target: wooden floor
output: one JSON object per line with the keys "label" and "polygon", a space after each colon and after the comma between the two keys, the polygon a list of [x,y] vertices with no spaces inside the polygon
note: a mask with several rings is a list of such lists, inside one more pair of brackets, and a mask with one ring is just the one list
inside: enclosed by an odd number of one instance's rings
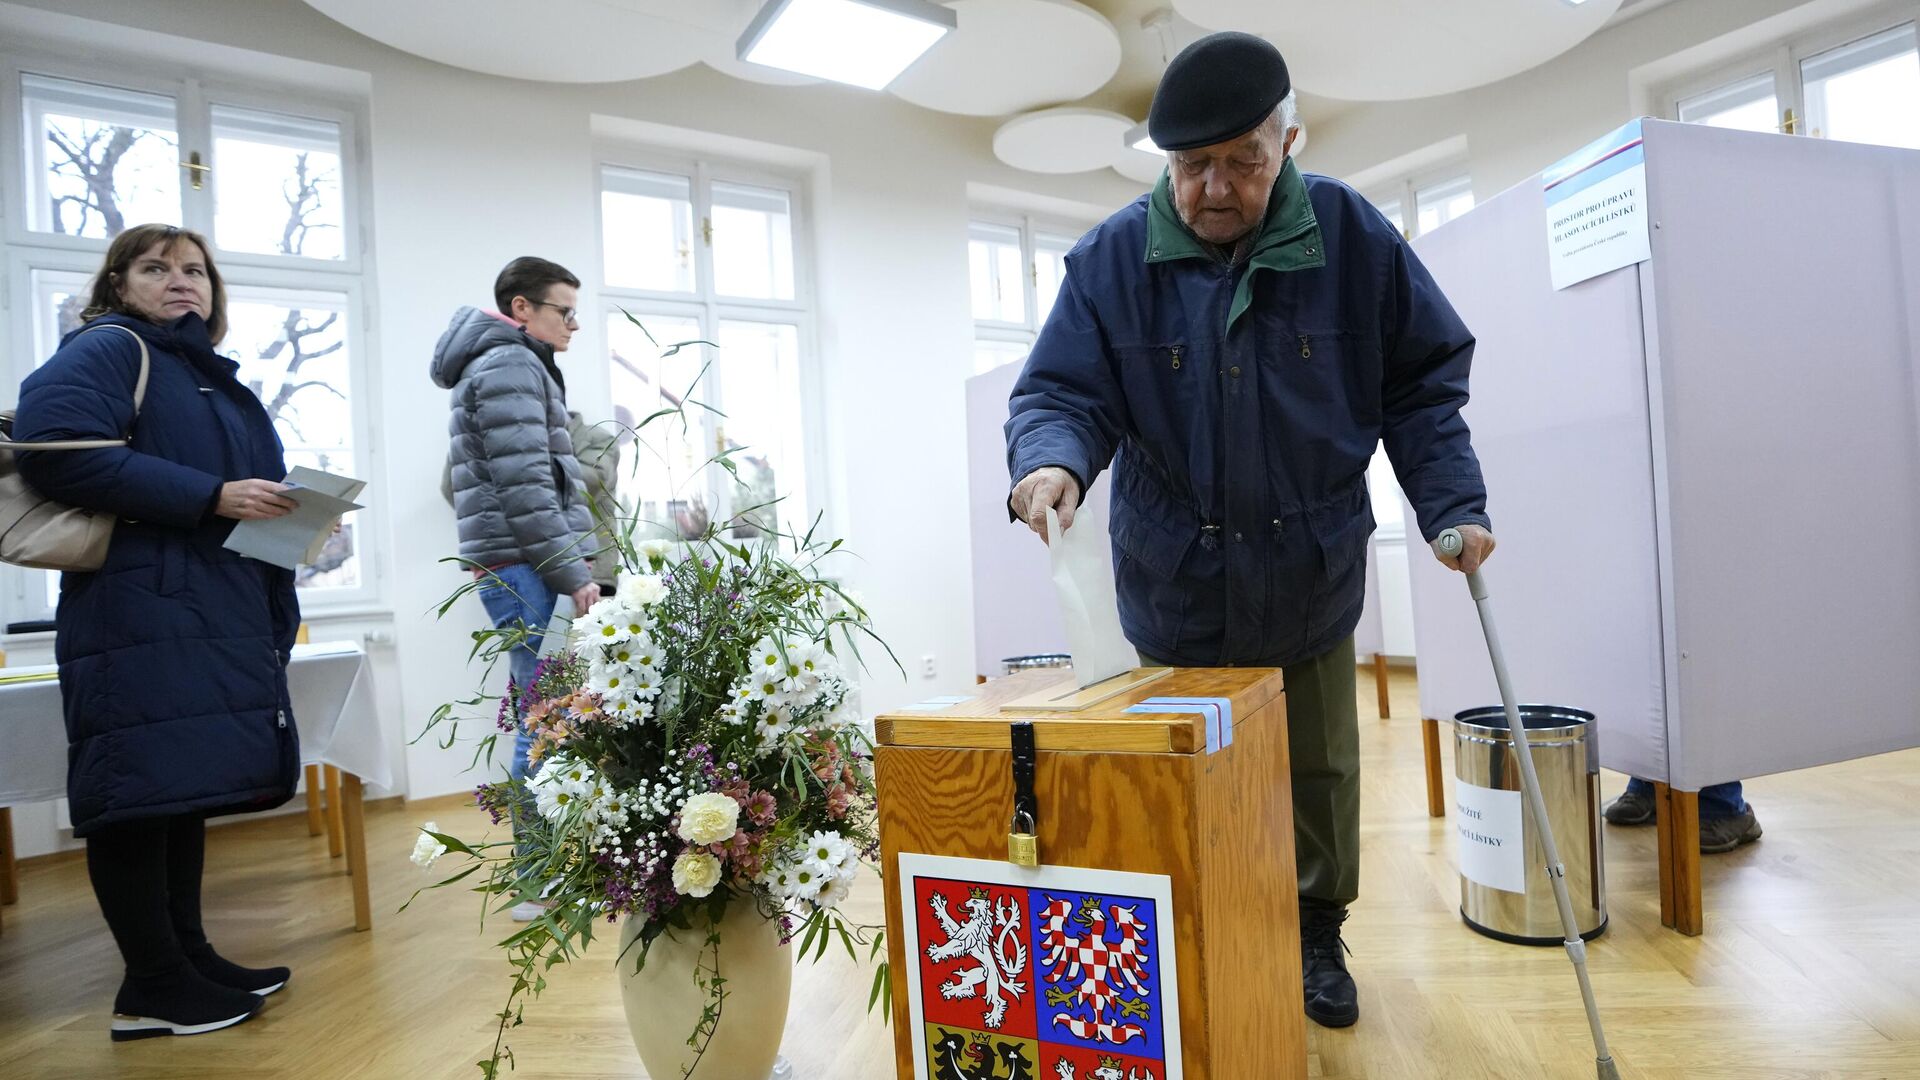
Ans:
{"label": "wooden floor", "polygon": [[[404,806],[378,803],[367,815],[376,922],[372,933],[353,933],[347,881],[298,815],[215,829],[209,849],[205,916],[217,946],[240,962],[291,964],[295,980],[248,1026],[196,1038],[111,1044],[106,1030],[120,966],[88,890],[83,863],[72,859],[28,865],[0,941],[0,1077],[9,1080],[296,1078],[473,1078],[506,987],[506,966],[490,948],[505,924],[479,926],[472,894],[433,893],[402,915],[395,910],[425,878],[407,861],[414,825],[427,819],[472,835],[485,820],[457,797]],[[1707,934],[1693,940],[1659,927],[1652,829],[1608,831],[1612,929],[1592,946],[1591,967],[1622,1075],[1633,1080],[1911,1080],[1920,1074],[1920,756],[1913,752],[1753,782],[1748,789],[1768,833],[1759,844],[1705,861]],[[1591,1051],[1572,973],[1563,951],[1498,945],[1462,927],[1444,823],[1426,817],[1413,682],[1396,675],[1393,722],[1365,720],[1364,896],[1349,926],[1363,1019],[1347,1032],[1312,1031],[1310,1074],[1317,1077],[1428,1080],[1594,1076]],[[556,973],[513,1040],[521,1078],[644,1078],[625,1027],[608,953]],[[785,1047],[803,1080],[887,1078],[891,1043],[864,1010],[870,978],[833,949],[822,964],[801,968]],[[878,920],[878,889],[870,882],[854,901],[859,914]],[[1362,680],[1363,717],[1371,716],[1372,685]]]}

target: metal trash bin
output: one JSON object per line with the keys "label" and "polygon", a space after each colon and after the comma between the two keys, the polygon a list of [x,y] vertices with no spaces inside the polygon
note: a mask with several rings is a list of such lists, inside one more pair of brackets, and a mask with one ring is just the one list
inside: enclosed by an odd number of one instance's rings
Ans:
{"label": "metal trash bin", "polygon": [[[1503,942],[1555,946],[1565,941],[1543,846],[1524,800],[1520,771],[1503,706],[1492,706],[1459,712],[1454,720],[1456,787],[1453,809],[1463,920],[1474,930]],[[1542,794],[1564,864],[1575,921],[1584,940],[1605,932],[1606,918],[1598,756],[1593,714],[1578,709],[1525,704],[1519,708],[1527,730]]]}
{"label": "metal trash bin", "polygon": [[1001,662],[1003,666],[1003,675],[1012,675],[1025,670],[1059,668],[1072,668],[1072,659],[1069,654],[1061,653],[1037,654],[1004,658]]}

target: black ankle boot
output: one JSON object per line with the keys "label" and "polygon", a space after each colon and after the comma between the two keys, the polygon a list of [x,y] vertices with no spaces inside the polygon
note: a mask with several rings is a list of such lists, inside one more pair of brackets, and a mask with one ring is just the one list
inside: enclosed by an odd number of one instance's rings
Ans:
{"label": "black ankle boot", "polygon": [[1347,969],[1343,950],[1349,952],[1341,938],[1340,928],[1348,916],[1345,906],[1302,898],[1300,911],[1305,1010],[1308,1017],[1323,1027],[1341,1028],[1353,1025],[1358,1019],[1357,988]]}
{"label": "black ankle boot", "polygon": [[191,965],[184,965],[163,976],[124,979],[115,1000],[115,1013],[111,1026],[111,1037],[115,1042],[171,1035],[196,1035],[243,1023],[258,1012],[264,1000],[256,994],[219,985],[199,973]]}
{"label": "black ankle boot", "polygon": [[271,994],[285,986],[290,977],[290,969],[283,967],[252,969],[237,965],[219,956],[209,944],[188,949],[187,955],[193,967],[203,976],[219,985],[263,996]]}

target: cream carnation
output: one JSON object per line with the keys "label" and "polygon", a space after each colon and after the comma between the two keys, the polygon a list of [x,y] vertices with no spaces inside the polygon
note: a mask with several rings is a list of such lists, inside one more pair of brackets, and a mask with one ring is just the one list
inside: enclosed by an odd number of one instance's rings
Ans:
{"label": "cream carnation", "polygon": [[720,793],[710,792],[692,796],[681,809],[678,831],[680,838],[690,843],[703,845],[721,843],[731,839],[738,830],[739,804],[731,797]]}
{"label": "cream carnation", "polygon": [[675,890],[680,894],[701,898],[708,896],[720,881],[721,864],[719,859],[703,852],[689,851],[679,856],[672,869],[672,879]]}

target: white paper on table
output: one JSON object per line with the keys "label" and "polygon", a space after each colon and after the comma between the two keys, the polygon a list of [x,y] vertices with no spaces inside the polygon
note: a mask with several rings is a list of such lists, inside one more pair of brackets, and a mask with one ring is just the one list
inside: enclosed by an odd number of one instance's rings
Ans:
{"label": "white paper on table", "polygon": [[364,481],[298,466],[285,477],[289,489],[281,494],[296,504],[295,510],[281,517],[243,521],[236,525],[223,546],[240,554],[291,570],[316,562],[329,536],[343,514],[361,507],[353,501],[365,487]]}
{"label": "white paper on table", "polygon": [[1071,529],[1061,530],[1055,510],[1046,509],[1051,574],[1061,613],[1077,684],[1083,688],[1139,667],[1139,656],[1120,628],[1109,535],[1103,511],[1083,505]]}

